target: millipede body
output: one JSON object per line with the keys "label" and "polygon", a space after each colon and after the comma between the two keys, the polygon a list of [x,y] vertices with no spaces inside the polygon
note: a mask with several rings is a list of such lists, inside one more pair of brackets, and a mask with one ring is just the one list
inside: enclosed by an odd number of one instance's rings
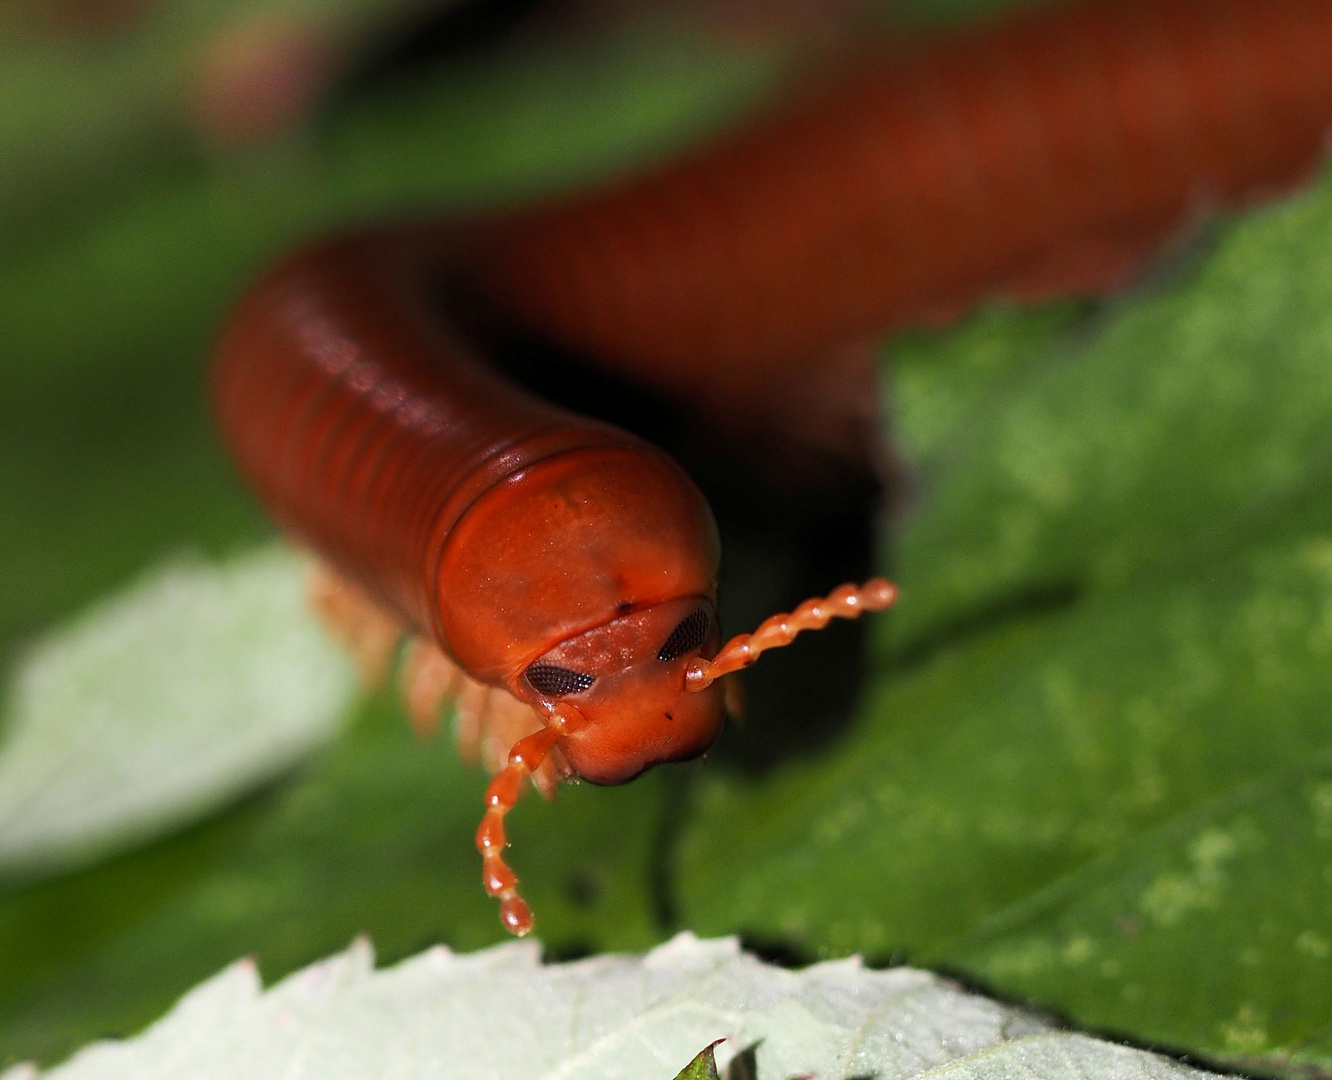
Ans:
{"label": "millipede body", "polygon": [[724,719],[720,677],[805,630],[891,604],[895,591],[880,579],[806,604],[720,649],[715,609],[720,549],[711,511],[692,481],[669,456],[633,434],[543,402],[498,372],[475,333],[476,313],[630,376],[738,426],[789,426],[810,445],[860,453],[873,425],[826,388],[847,372],[870,381],[868,354],[846,347],[895,327],[939,321],[990,295],[1044,298],[1114,286],[1197,208],[1252,199],[1290,185],[1318,164],[1332,111],[1332,4],[1324,0],[1118,0],[1044,10],[911,49],[855,58],[837,79],[816,80],[741,131],[610,189],[491,219],[397,227],[325,240],[285,258],[245,293],[222,334],[213,369],[213,410],[235,461],[280,525],[431,650],[412,663],[424,713],[461,685],[497,692],[526,715],[501,746],[478,839],[486,882],[511,930],[524,933],[532,923],[504,857],[503,819],[527,776],[576,775],[604,784],[627,781],[655,763],[697,756],[713,742]]}

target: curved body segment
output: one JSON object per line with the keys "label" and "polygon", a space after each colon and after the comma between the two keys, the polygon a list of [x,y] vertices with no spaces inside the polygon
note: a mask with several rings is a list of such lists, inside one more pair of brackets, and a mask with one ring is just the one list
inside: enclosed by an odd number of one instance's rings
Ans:
{"label": "curved body segment", "polygon": [[431,257],[408,240],[382,235],[334,242],[300,253],[272,270],[242,299],[217,349],[212,393],[218,420],[242,471],[280,524],[393,609],[414,632],[432,637],[481,682],[505,684],[552,644],[641,607],[683,595],[714,596],[719,552],[711,513],[693,483],[662,451],[625,432],[540,402],[488,368],[461,339],[454,337],[430,299]]}

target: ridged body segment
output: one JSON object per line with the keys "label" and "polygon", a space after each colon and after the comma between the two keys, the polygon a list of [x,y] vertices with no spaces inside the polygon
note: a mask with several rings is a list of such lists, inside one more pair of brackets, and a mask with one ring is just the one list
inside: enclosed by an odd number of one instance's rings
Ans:
{"label": "ridged body segment", "polygon": [[[785,397],[789,415],[812,412],[837,347],[887,328],[942,319],[993,293],[1035,298],[1091,291],[1116,283],[1196,208],[1256,198],[1291,184],[1319,163],[1332,114],[1332,3],[1327,0],[1098,0],[1042,10],[893,55],[860,61],[738,133],[613,188],[498,219],[337,240],[289,258],[249,291],[232,317],[218,351],[213,395],[220,426],[240,466],[280,523],[485,679],[496,681],[536,650],[612,614],[612,595],[637,605],[671,589],[710,595],[717,561],[715,530],[701,496],[668,458],[631,435],[547,405],[501,378],[450,325],[445,289],[499,319],[725,414]],[[614,485],[586,498],[585,513],[602,515],[607,549],[576,571],[563,563],[598,545],[566,525],[509,542],[520,494],[552,490],[536,473],[566,454],[594,469],[620,469]],[[486,579],[485,559],[504,551],[493,576],[511,581],[511,594]],[[459,523],[482,502],[493,518]],[[544,557],[552,581],[532,577]],[[632,555],[613,556],[615,535]]]}
{"label": "ridged body segment", "polygon": [[990,294],[1029,298],[1101,291],[1118,283],[1194,212],[1272,194],[1308,175],[1321,159],[1332,113],[1332,7],[1323,0],[1096,0],[1041,10],[901,53],[861,59],[851,71],[728,138],[620,186],[483,226],[473,234],[466,266],[496,307],[545,335],[677,393],[719,383],[730,393],[760,392],[773,375],[816,363],[837,342],[954,316]]}
{"label": "ridged body segment", "polygon": [[[569,634],[613,617],[627,581],[646,599],[664,564],[679,567],[669,581],[705,594],[713,585],[717,559],[715,529],[705,503],[683,472],[661,452],[629,434],[540,402],[492,371],[448,327],[430,287],[440,266],[441,247],[387,234],[338,241],[303,252],[281,264],[254,286],[239,304],[217,349],[213,385],[214,410],[237,463],[279,523],[398,613],[410,627],[437,640],[475,675],[498,682],[501,673],[549,647],[551,631]],[[568,552],[548,568],[559,584],[553,589],[504,552],[490,519],[502,518],[515,500],[521,505],[505,521],[507,547],[541,552],[567,534],[581,514],[598,530],[629,529],[651,502],[682,523],[656,548],[608,563],[603,551]],[[611,460],[613,499],[573,507],[565,519],[535,516],[522,500],[552,485],[542,478],[566,472],[569,460],[591,463],[604,476]],[[456,536],[466,535],[483,550],[457,551]],[[489,557],[492,567],[478,580],[466,576]],[[472,605],[463,615],[441,595]],[[605,585],[608,575],[621,584],[613,597]]]}

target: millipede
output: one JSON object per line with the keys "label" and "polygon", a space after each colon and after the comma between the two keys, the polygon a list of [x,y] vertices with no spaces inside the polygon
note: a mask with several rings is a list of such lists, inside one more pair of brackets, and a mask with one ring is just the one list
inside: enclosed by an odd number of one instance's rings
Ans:
{"label": "millipede", "polygon": [[1028,299],[1087,294],[1119,286],[1198,210],[1253,201],[1292,187],[1319,166],[1332,110],[1332,4],[1324,0],[1097,0],[1021,14],[877,56],[859,55],[732,133],[606,189],[488,218],[384,227],[316,242],[283,259],[243,295],[220,336],[212,372],[213,412],[236,463],[281,528],[319,557],[312,598],[372,680],[384,677],[399,639],[411,637],[400,675],[409,715],[423,733],[453,699],[460,750],[492,771],[477,839],[484,881],[509,931],[527,934],[534,920],[506,858],[504,819],[528,780],[547,793],[561,777],[622,784],[655,764],[696,757],[714,743],[726,713],[725,677],[802,632],[891,605],[896,587],[882,579],[841,587],[722,645],[716,616],[719,537],[709,505],[680,465],[643,438],[544,401],[503,375],[471,329],[476,310],[732,424],[787,425],[808,444],[861,453],[865,418],[820,416],[820,388],[850,372],[872,385],[868,342],[897,328],[938,323],[989,297]]}

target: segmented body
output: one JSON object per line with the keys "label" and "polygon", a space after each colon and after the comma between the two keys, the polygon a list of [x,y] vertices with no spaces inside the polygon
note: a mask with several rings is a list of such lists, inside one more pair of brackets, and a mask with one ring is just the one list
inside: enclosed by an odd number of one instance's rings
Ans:
{"label": "segmented body", "polygon": [[775,373],[800,370],[840,340],[953,316],[988,295],[1035,297],[1102,290],[1118,283],[1195,211],[1269,196],[1309,175],[1321,160],[1332,111],[1332,5],[1323,0],[1100,0],[1042,9],[896,54],[851,60],[849,73],[823,81],[735,135],[617,187],[481,227],[467,256],[482,291],[501,311],[603,362],[679,393],[763,391]]}
{"label": "segmented body", "polygon": [[495,220],[397,230],[331,241],[287,259],[246,294],[225,330],[214,367],[214,410],[237,462],[278,521],[481,684],[503,688],[541,716],[494,782],[480,835],[488,888],[503,899],[510,928],[531,926],[504,861],[502,820],[523,778],[559,746],[573,772],[618,783],[655,762],[698,754],[717,734],[722,701],[711,681],[808,628],[890,604],[894,590],[881,581],[799,609],[715,654],[716,527],[699,492],[669,457],[634,436],[543,403],[497,374],[451,316],[463,307],[563,346],[742,423],[746,414],[801,423],[829,403],[818,394],[842,345],[893,327],[936,320],[994,293],[1044,297],[1103,288],[1118,281],[1197,206],[1255,198],[1292,183],[1318,162],[1332,113],[1332,4],[1325,0],[1117,0],[1040,12],[879,60],[865,58],[741,132],[614,189]]}
{"label": "segmented body", "polygon": [[[556,408],[524,392],[491,370],[477,353],[450,330],[431,302],[435,249],[409,236],[344,238],[300,253],[272,270],[238,305],[218,346],[213,389],[214,412],[238,463],[279,523],[397,613],[409,629],[433,638],[475,678],[497,684],[556,641],[613,617],[624,602],[642,606],[664,596],[712,594],[718,554],[710,513],[691,482],[664,453],[626,432]],[[473,550],[459,550],[457,526],[470,509],[468,529],[478,532],[477,502],[521,487],[543,503],[545,517],[498,522],[467,539]],[[576,575],[579,545],[595,544],[604,560],[589,577]],[[542,474],[571,469],[576,478],[553,494],[533,479],[539,462]],[[563,516],[553,500],[574,491],[584,514]],[[617,522],[607,501],[633,505],[637,526]]]}

